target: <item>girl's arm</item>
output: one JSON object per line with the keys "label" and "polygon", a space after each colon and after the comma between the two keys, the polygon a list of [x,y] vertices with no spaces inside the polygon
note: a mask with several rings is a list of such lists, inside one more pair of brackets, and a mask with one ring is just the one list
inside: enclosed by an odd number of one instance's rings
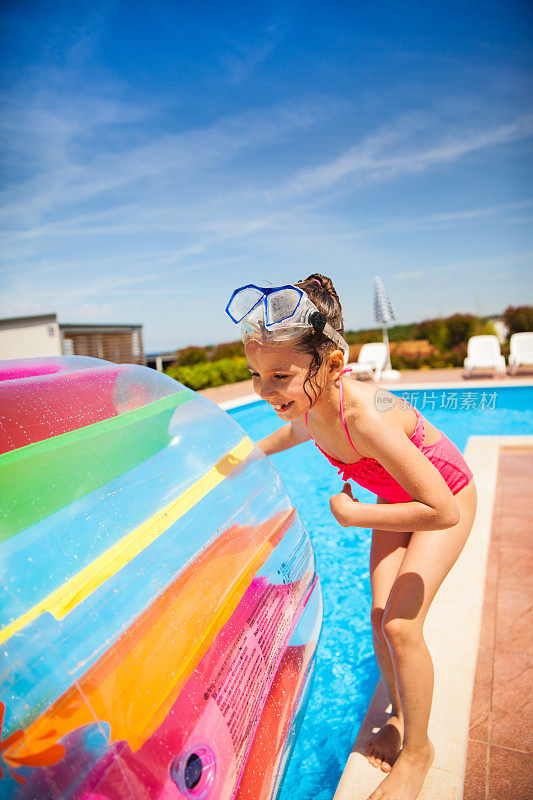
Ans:
{"label": "girl's arm", "polygon": [[424,503],[416,501],[400,503],[372,504],[362,504],[353,498],[350,484],[345,483],[342,492],[333,496],[330,501],[330,506],[333,514],[339,523],[344,527],[356,526],[357,527],[396,531],[431,530],[439,530],[451,527],[459,522],[459,513],[457,505],[454,500],[456,508],[451,510],[449,515],[442,515],[436,510]]}
{"label": "girl's arm", "polygon": [[290,448],[300,443],[307,441],[311,438],[303,422],[297,420],[276,430],[262,440],[257,442],[257,446],[267,455],[271,455]]}
{"label": "girl's arm", "polygon": [[345,484],[343,491],[331,498],[330,504],[332,512],[339,523],[344,527],[351,526],[409,532],[415,530],[437,530],[452,527],[459,522],[459,507],[449,488],[437,469],[415,445],[387,412],[365,410],[358,418],[357,432],[353,435],[354,441],[364,454],[377,460],[414,500],[403,503],[364,504],[353,501],[349,484]]}

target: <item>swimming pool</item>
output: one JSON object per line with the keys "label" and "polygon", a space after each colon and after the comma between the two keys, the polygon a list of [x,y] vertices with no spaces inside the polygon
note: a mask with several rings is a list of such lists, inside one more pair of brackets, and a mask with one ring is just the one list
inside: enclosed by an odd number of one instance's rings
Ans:
{"label": "swimming pool", "polygon": [[[379,676],[373,653],[369,615],[371,602],[370,597],[368,558],[371,533],[369,529],[346,529],[339,526],[329,512],[329,498],[341,485],[341,477],[310,442],[271,457],[312,539],[324,597],[324,624],[318,649],[314,681],[307,709],[280,796],[280,800],[331,800]],[[394,393],[415,405],[436,427],[444,430],[463,452],[470,435],[532,434],[533,430],[533,386],[492,388],[490,384],[485,388],[446,389],[406,391],[398,389]],[[275,413],[265,402],[260,401],[229,411],[254,441],[260,439],[282,424]],[[374,502],[375,496],[356,485],[354,493],[362,502]]]}

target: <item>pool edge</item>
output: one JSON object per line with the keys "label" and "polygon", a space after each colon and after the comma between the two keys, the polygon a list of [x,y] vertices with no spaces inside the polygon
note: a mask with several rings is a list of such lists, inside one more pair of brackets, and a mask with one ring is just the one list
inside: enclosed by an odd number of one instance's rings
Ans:
{"label": "pool edge", "polygon": [[[442,391],[491,389],[514,388],[533,388],[533,380],[527,379],[512,381],[497,381],[489,382],[481,380],[473,380],[461,383],[456,381],[446,382],[422,382],[418,383],[410,382],[403,383],[399,382],[393,383],[376,383],[376,387],[396,392],[410,391],[419,392],[440,390]],[[222,409],[226,411],[263,402],[256,393],[247,393],[233,398],[216,400],[212,397],[208,398]]]}
{"label": "pool edge", "polygon": [[[473,528],[464,550],[440,590],[427,617],[425,633],[435,666],[435,691],[429,731],[437,753],[418,800],[462,800],[470,722],[470,716],[483,606],[485,579],[497,481],[499,452],[502,447],[517,445],[533,447],[533,435],[508,436],[470,436],[465,451],[465,457],[474,474],[478,493],[478,508]],[[383,773],[372,767],[363,755],[369,732],[382,724],[387,715],[387,696],[383,684],[379,681],[338,785],[333,800],[365,800],[384,777]]]}

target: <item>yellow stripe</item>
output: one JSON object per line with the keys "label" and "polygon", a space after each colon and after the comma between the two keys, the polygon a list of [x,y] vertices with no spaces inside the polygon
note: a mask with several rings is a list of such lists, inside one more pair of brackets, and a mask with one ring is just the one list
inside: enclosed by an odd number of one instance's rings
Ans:
{"label": "yellow stripe", "polygon": [[254,444],[248,437],[244,437],[240,443],[193,485],[160,511],[128,534],[101,555],[32,608],[0,631],[0,645],[15,633],[36,619],[41,613],[49,612],[58,620],[62,619],[74,608],[105,582],[140,553],[204,497],[240,464],[244,461],[253,450]]}

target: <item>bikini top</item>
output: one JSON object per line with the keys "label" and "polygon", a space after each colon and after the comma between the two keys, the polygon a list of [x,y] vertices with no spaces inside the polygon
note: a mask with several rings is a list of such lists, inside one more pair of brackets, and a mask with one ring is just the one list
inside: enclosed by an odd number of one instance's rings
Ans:
{"label": "bikini top", "polygon": [[[357,462],[347,464],[339,461],[328,454],[315,442],[315,444],[320,451],[343,476],[344,481],[350,478],[358,482],[362,479],[370,479],[373,483],[377,479],[397,483],[376,459],[369,457],[361,457]],[[425,432],[424,420],[419,411],[413,406],[417,419],[415,428],[409,439],[420,449],[424,440]],[[343,426],[350,443],[355,452],[359,455],[354,445],[347,427],[344,415],[343,390],[342,378],[339,382],[340,392],[340,410]],[[308,429],[307,411],[305,417],[305,422]]]}

